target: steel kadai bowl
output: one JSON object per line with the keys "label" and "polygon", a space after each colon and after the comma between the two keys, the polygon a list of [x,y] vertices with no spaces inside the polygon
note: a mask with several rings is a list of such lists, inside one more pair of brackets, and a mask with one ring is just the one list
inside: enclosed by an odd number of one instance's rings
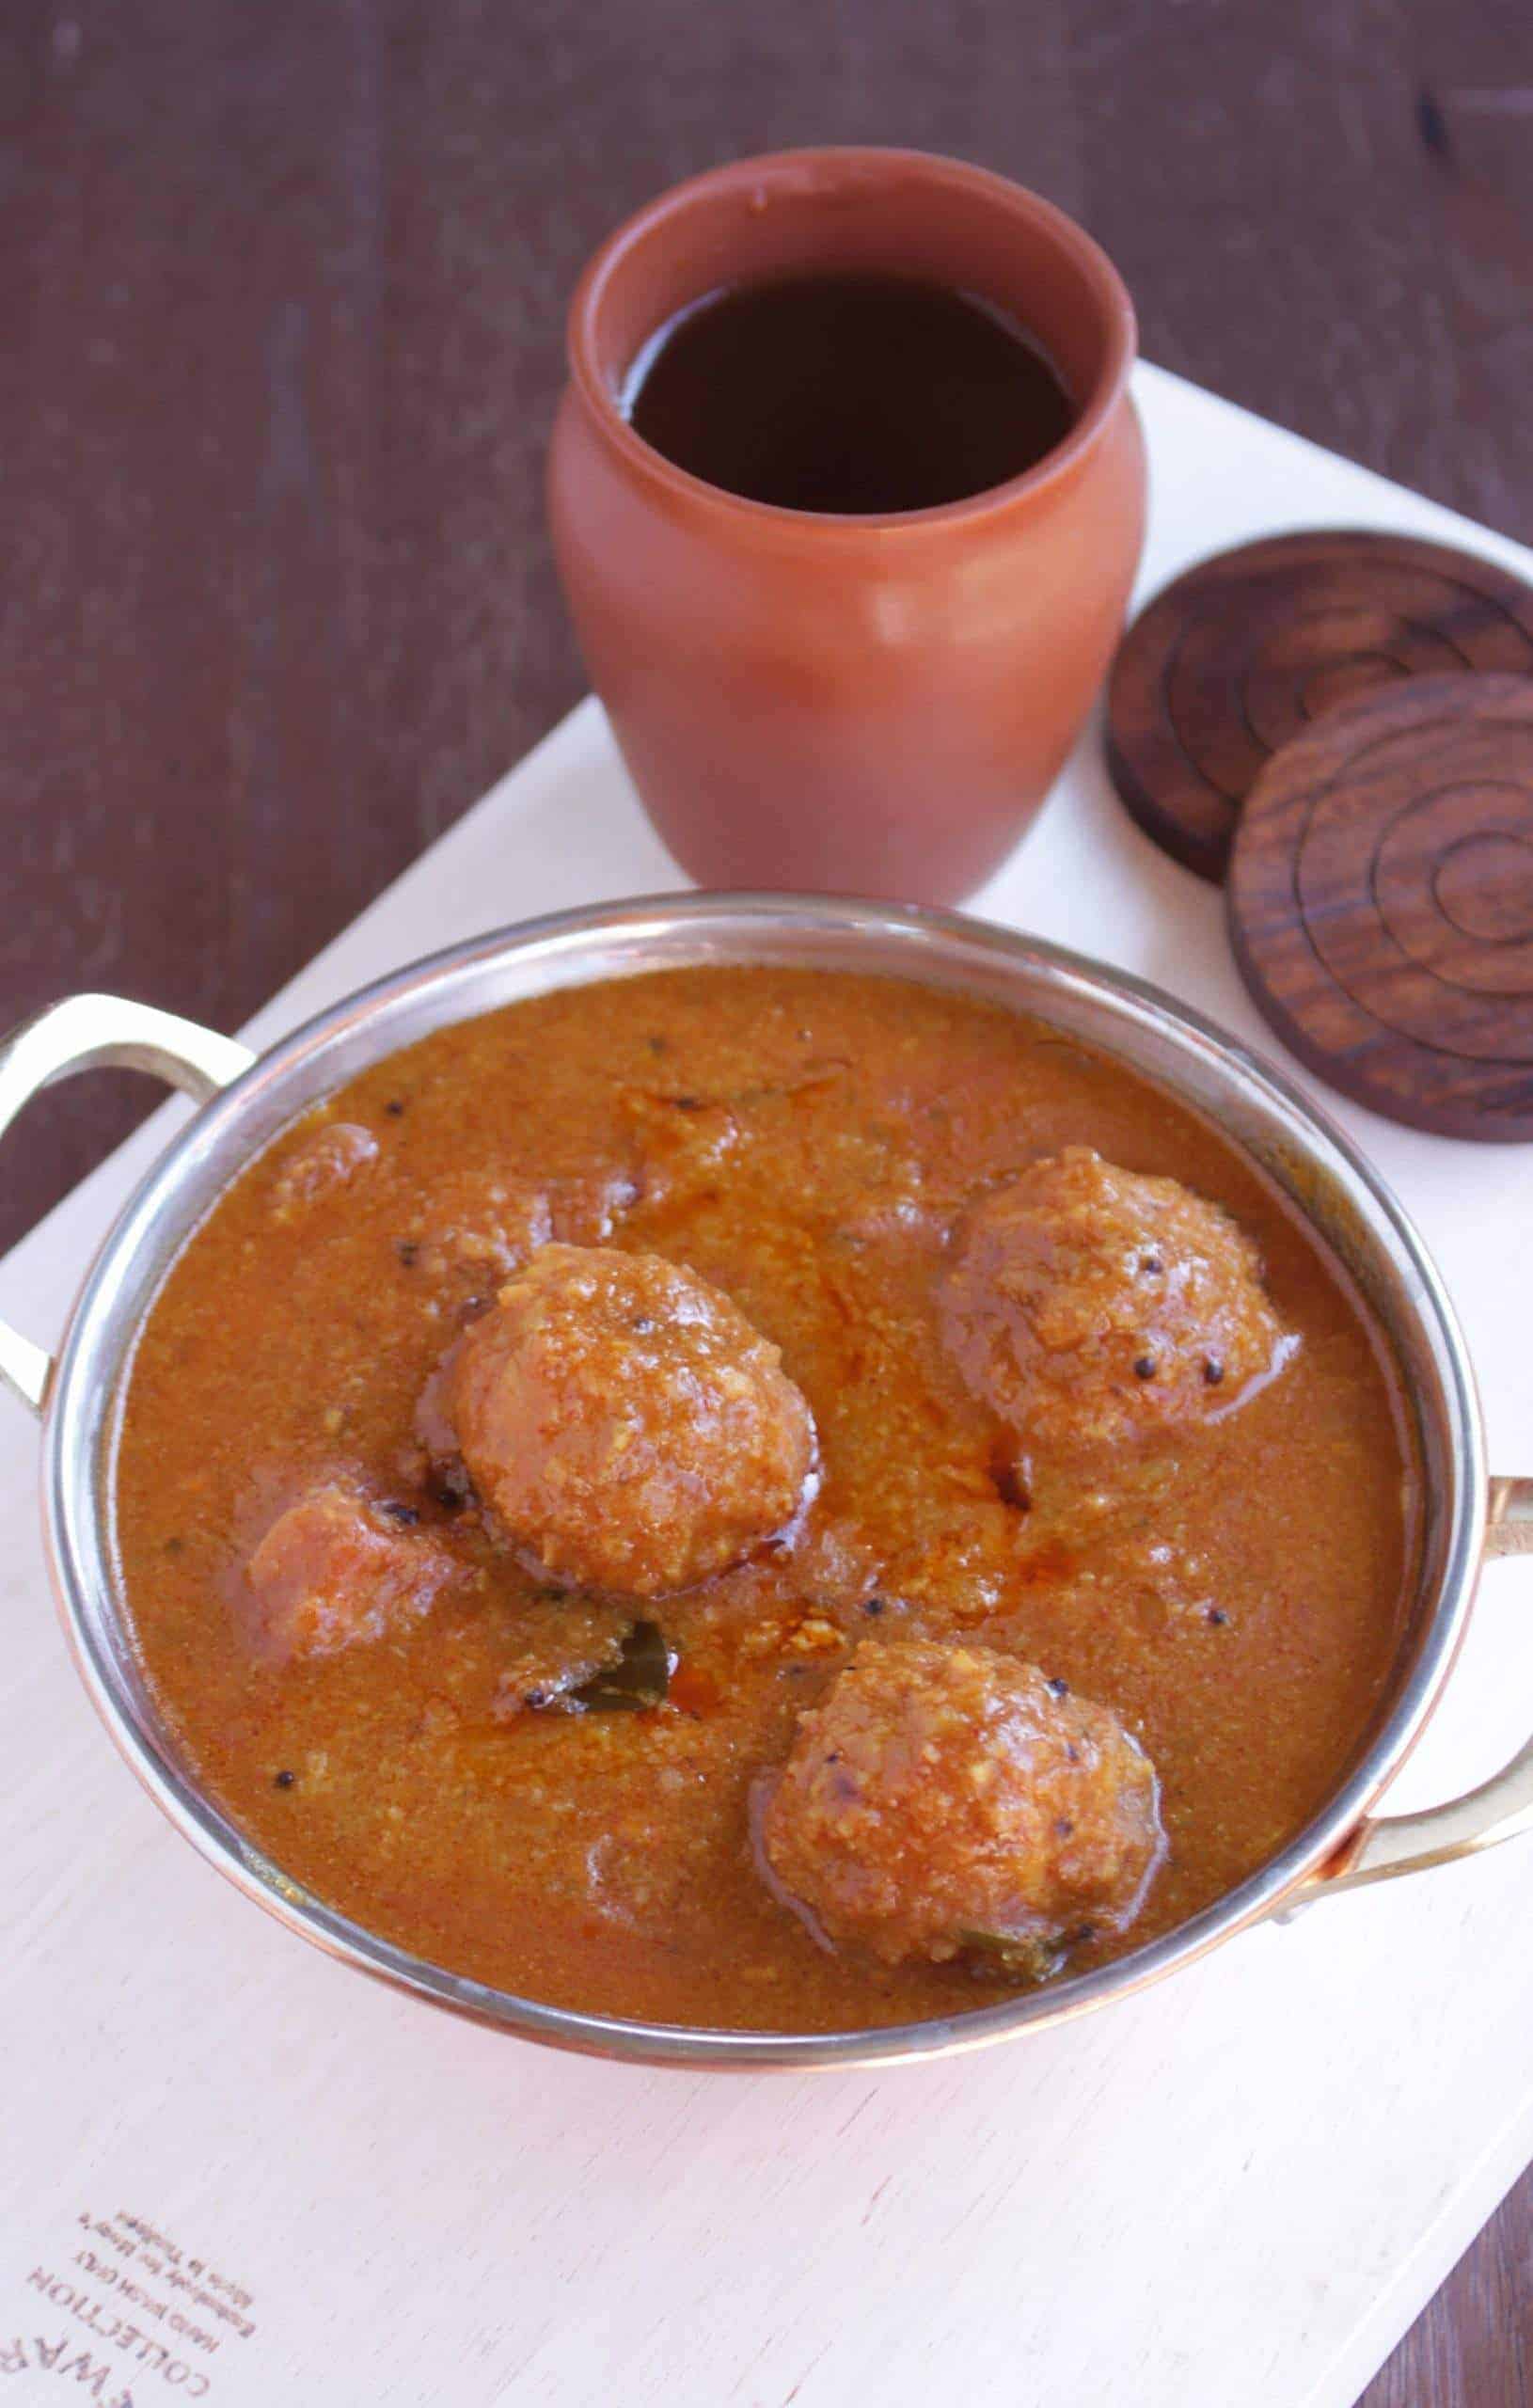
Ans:
{"label": "steel kadai bowl", "polygon": [[[712,2067],[852,2065],[921,2058],[1013,2037],[1138,1990],[1274,1911],[1445,1861],[1533,1827],[1533,1743],[1477,1792],[1422,1814],[1381,1815],[1380,1798],[1432,1711],[1451,1670],[1485,1554],[1533,1548],[1533,1481],[1488,1481],[1470,1362],[1442,1284],[1408,1220],[1353,1147],[1288,1084],[1215,1029],[1148,987],[1037,942],[951,914],[819,898],[698,895],[643,900],[532,922],[432,957],[350,997],[259,1058],[239,1043],[145,1006],[87,994],[60,1004],[16,1031],[0,1051],[0,1130],[50,1082],[94,1065],[134,1066],[169,1081],[201,1104],[125,1208],[83,1285],[57,1356],[0,1327],[0,1374],[41,1418],[45,1529],[57,1603],[82,1676],[117,1745],[176,1827],[251,1899],[345,1963],[512,2033],[620,2058]],[[830,2035],[690,2030],[569,2011],[486,1988],[388,1944],[286,1877],[207,1798],[157,1716],[140,1671],[115,1563],[111,1472],[115,1428],[136,1336],[168,1266],[230,1179],[297,1114],[370,1064],[446,1024],[560,987],[694,963],[756,963],[891,974],[1011,1006],[1114,1056],[1209,1117],[1284,1191],[1350,1269],[1395,1348],[1415,1416],[1426,1495],[1419,1580],[1390,1692],[1363,1751],[1320,1814],[1261,1871],[1178,1929],[1106,1966],[968,2015]]]}

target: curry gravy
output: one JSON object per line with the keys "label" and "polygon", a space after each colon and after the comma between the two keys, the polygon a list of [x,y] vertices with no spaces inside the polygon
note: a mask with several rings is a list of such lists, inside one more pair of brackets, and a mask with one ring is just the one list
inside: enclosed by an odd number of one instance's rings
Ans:
{"label": "curry gravy", "polygon": [[[826,1952],[761,1883],[750,1847],[748,1792],[861,1635],[968,1638],[1019,1654],[1119,1715],[1158,1767],[1169,1849],[1132,1931],[1073,1960],[1077,1968],[1171,1928],[1259,1866],[1325,1803],[1380,1708],[1401,1627],[1413,1541],[1412,1482],[1393,1371],[1354,1295],[1297,1218],[1206,1123],[1112,1062],[995,1006],[890,980],[792,970],[702,968],[564,990],[442,1031],[371,1069],[283,1134],[227,1192],[170,1272],[136,1349],[116,1460],[115,1523],[134,1630],[152,1694],[198,1781],[284,1872],[395,1944],[480,1981],[569,2007],[703,2026],[819,2030],[937,2016],[990,2003],[1014,1987],[953,1967],[880,1968]],[[700,1590],[647,1607],[680,1656],[666,1703],[638,1712],[503,1712],[503,1672],[584,1608],[550,1592],[430,1482],[412,1418],[433,1367],[535,1233],[662,1254],[722,1288],[773,1341],[814,1413],[823,1478],[799,1528]],[[1020,1491],[994,1419],[965,1387],[941,1344],[933,1291],[955,1219],[980,1191],[1067,1145],[1173,1178],[1226,1205],[1258,1242],[1274,1307],[1301,1343],[1280,1376],[1214,1427],[1087,1479],[1038,1462]],[[237,1603],[244,1564],[265,1519],[306,1486],[352,1477],[454,1550],[464,1573],[410,1628],[325,1657],[275,1665],[252,1649]],[[325,1123],[371,1133],[344,1175],[310,1194],[285,1173]]]}

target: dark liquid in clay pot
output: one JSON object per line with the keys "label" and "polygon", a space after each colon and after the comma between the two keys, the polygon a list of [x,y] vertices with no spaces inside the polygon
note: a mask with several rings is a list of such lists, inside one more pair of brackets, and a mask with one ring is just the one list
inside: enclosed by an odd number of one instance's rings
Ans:
{"label": "dark liquid in clay pot", "polygon": [[981,300],[940,285],[891,277],[839,275],[791,278],[716,292],[675,315],[645,346],[627,376],[621,405],[638,435],[673,464],[723,491],[782,508],[834,515],[884,515],[943,506],[1008,482],[1040,462],[1068,434],[1076,410],[1056,371],[1023,328]]}

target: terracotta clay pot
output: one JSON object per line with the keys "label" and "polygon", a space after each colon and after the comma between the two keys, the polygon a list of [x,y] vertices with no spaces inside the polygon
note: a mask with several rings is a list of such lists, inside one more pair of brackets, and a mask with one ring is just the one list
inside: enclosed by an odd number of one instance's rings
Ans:
{"label": "terracotta clay pot", "polygon": [[[1132,308],[1115,270],[1088,237],[1051,205],[989,172],[918,152],[852,149],[783,153],[732,165],[674,188],[634,216],[597,251],[576,292],[568,326],[570,375],[550,450],[549,509],[556,553],[587,665],[649,814],[679,863],[706,885],[870,891],[928,902],[962,898],[996,866],[1036,814],[1093,701],[1117,637],[1142,540],[1146,481],[1143,441],[1127,384],[1136,339]],[[1069,436],[1028,473],[962,502],[884,516],[838,516],[756,504],[703,483],[653,451],[624,420],[618,397],[636,354],[678,309],[726,284],[819,271],[899,273],[978,293],[1014,314],[1043,341],[1079,406]]]}

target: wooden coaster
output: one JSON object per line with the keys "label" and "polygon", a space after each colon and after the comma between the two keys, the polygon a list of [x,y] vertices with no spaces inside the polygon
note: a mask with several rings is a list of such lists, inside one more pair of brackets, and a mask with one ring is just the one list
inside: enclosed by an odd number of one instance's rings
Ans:
{"label": "wooden coaster", "polygon": [[1227,895],[1230,932],[1240,968],[1259,1007],[1293,1053],[1343,1093],[1399,1121],[1440,1133],[1498,1142],[1533,1138],[1533,678],[1462,674],[1423,678],[1344,704],[1273,756],[1251,788],[1233,848]]}
{"label": "wooden coaster", "polygon": [[1116,788],[1134,818],[1174,857],[1209,879],[1222,879],[1240,808],[1266,760],[1284,743],[1342,702],[1420,674],[1479,671],[1533,674],[1533,588],[1488,561],[1430,543],[1362,530],[1327,530],[1271,538],[1212,557],[1174,581],[1141,614],[1120,646],[1109,687],[1108,762]]}

